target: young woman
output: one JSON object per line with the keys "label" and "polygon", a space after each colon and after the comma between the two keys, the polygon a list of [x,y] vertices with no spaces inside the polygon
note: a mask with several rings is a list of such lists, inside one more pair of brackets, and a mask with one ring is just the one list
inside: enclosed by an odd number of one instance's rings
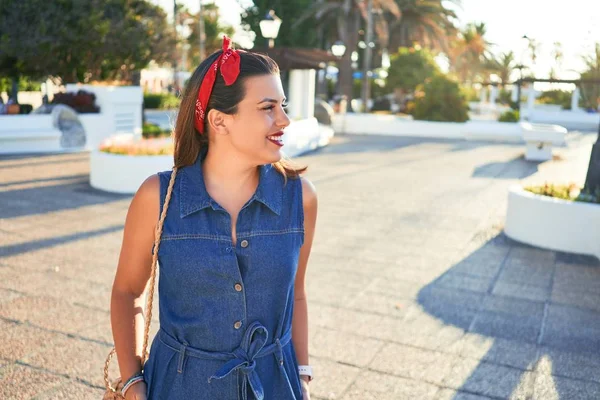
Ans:
{"label": "young woman", "polygon": [[[121,375],[125,381],[125,399],[288,400],[310,399],[308,383],[313,377],[309,364],[307,303],[304,281],[316,223],[317,198],[313,184],[299,175],[307,168],[297,168],[282,159],[282,130],[291,123],[284,110],[285,100],[277,64],[267,56],[230,49],[229,38],[224,38],[223,50],[213,54],[200,64],[190,79],[183,96],[175,127],[174,171],[163,172],[148,178],[134,196],[126,219],[123,242],[111,300],[111,322]],[[148,360],[142,368],[143,299],[151,273],[155,229],[165,206],[166,210],[158,253],[160,329],[152,343]]]}

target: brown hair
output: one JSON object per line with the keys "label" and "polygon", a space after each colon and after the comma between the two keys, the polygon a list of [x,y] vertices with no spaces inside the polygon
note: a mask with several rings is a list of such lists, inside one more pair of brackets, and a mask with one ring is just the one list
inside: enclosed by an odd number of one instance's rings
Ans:
{"label": "brown hair", "polygon": [[[179,168],[193,164],[201,151],[208,151],[208,134],[200,134],[194,126],[196,98],[202,81],[211,64],[218,58],[223,51],[219,50],[208,57],[198,66],[190,78],[184,91],[179,109],[174,131],[174,165]],[[226,86],[222,76],[218,73],[207,108],[206,115],[212,108],[228,114],[236,114],[238,105],[246,95],[244,83],[246,78],[254,76],[274,74],[279,74],[279,67],[270,57],[257,53],[240,51],[240,72],[237,80],[231,86]],[[306,171],[308,167],[298,167],[285,158],[272,164],[285,178],[298,178],[300,174]]]}

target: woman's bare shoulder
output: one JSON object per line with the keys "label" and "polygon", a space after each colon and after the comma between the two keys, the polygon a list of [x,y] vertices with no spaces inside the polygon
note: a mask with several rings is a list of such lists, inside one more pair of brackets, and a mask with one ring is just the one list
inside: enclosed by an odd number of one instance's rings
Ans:
{"label": "woman's bare shoulder", "polygon": [[301,180],[302,190],[303,204],[304,208],[316,208],[317,204],[317,192],[315,187],[313,183],[309,179],[305,177],[301,177],[300,180]]}
{"label": "woman's bare shoulder", "polygon": [[[130,214],[132,211],[136,214],[143,214],[145,218],[151,217],[150,213],[158,215],[159,210],[160,192],[160,178],[157,173],[146,179],[139,187],[132,200],[130,208]],[[156,219],[149,219],[150,221],[154,221]]]}

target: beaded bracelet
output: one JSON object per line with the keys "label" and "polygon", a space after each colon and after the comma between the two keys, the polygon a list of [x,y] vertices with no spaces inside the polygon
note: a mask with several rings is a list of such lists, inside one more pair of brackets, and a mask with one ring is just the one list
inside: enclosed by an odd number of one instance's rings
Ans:
{"label": "beaded bracelet", "polygon": [[144,375],[140,372],[138,372],[138,373],[129,378],[126,382],[121,390],[121,393],[123,397],[125,397],[127,390],[137,383],[144,380]]}

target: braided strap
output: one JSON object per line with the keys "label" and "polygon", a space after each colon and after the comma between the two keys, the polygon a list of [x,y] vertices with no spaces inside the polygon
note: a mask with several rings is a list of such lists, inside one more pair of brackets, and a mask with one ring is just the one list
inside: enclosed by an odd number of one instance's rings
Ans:
{"label": "braided strap", "polygon": [[[145,316],[144,337],[141,362],[142,369],[147,359],[148,355],[147,349],[148,349],[149,334],[152,315],[152,308],[158,260],[158,251],[161,239],[163,227],[171,197],[174,184],[178,168],[173,166],[173,168],[166,196],[163,209],[155,231],[154,250],[152,262],[152,266],[150,278],[148,283],[149,289],[146,305]],[[106,389],[103,400],[120,400],[124,398],[120,392],[122,386],[122,382],[120,378],[116,380],[111,385],[108,369],[111,361],[117,350],[113,347],[108,356],[105,362],[104,371],[104,381]]]}

